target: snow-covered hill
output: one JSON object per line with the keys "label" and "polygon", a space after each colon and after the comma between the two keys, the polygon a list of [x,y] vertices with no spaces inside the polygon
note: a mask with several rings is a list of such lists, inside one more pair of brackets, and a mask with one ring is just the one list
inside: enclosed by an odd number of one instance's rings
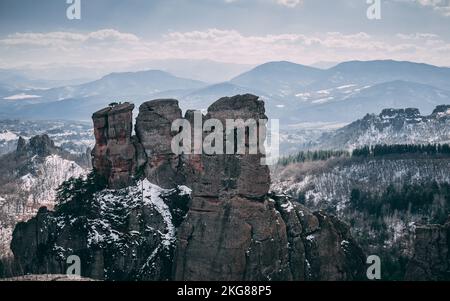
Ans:
{"label": "snow-covered hill", "polygon": [[356,188],[374,192],[382,192],[390,185],[402,186],[404,184],[414,184],[426,181],[435,181],[439,183],[450,183],[450,160],[446,158],[424,158],[390,159],[382,158],[378,159],[342,159],[335,162],[314,162],[290,166],[275,175],[272,190],[278,193],[284,193],[297,197],[303,195],[307,206],[316,209],[324,209],[335,208],[337,213],[341,213],[350,200],[351,191]]}
{"label": "snow-covered hill", "polygon": [[379,115],[371,114],[366,115],[363,119],[358,120],[332,133],[327,133],[321,137],[316,147],[323,149],[354,149],[365,145],[388,144],[432,144],[439,143],[441,144],[450,142],[450,105],[441,105],[436,108],[431,115],[425,116],[421,115],[418,109],[385,109]]}
{"label": "snow-covered hill", "polygon": [[272,173],[272,190],[277,193],[283,193],[294,197],[309,208],[334,214],[351,225],[352,234],[367,254],[376,254],[382,258],[384,265],[384,279],[401,280],[405,271],[405,264],[411,256],[415,227],[425,222],[438,223],[446,219],[450,211],[450,160],[448,156],[408,155],[393,155],[376,158],[342,158],[325,161],[308,162],[280,167]]}
{"label": "snow-covered hill", "polygon": [[[52,209],[55,203],[56,190],[61,183],[73,177],[79,177],[85,175],[88,171],[73,161],[63,158],[61,154],[51,153],[41,157],[37,152],[32,152],[25,155],[15,152],[10,154],[0,157],[0,161],[2,165],[2,175],[0,181],[0,257],[10,255],[9,247],[9,243],[11,239],[12,230],[17,222],[27,220],[35,214],[40,207],[45,206]],[[24,147],[29,150],[29,146]]]}

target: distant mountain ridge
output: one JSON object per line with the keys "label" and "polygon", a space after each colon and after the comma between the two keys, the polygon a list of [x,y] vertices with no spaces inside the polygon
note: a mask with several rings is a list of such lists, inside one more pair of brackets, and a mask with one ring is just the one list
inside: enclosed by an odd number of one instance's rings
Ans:
{"label": "distant mountain ridge", "polygon": [[450,104],[450,91],[437,88],[429,85],[406,81],[398,80],[378,84],[371,86],[344,85],[335,89],[321,90],[318,95],[308,94],[307,100],[300,98],[302,103],[299,106],[295,107],[296,113],[293,117],[303,122],[307,121],[314,122],[320,121],[337,122],[351,122],[356,119],[362,117],[368,113],[377,113],[386,108],[397,108],[397,109],[409,107],[419,108],[423,113],[430,114],[437,105],[444,104]]}
{"label": "distant mountain ridge", "polygon": [[220,97],[249,93],[260,95],[266,103],[269,118],[280,118],[282,126],[305,122],[350,122],[369,113],[376,113],[387,107],[399,108],[416,107],[428,114],[438,104],[450,104],[450,68],[440,67],[419,63],[384,60],[376,61],[353,61],[341,63],[329,69],[321,69],[285,61],[264,63],[226,82],[211,85],[200,81],[177,77],[161,70],[150,70],[137,72],[111,73],[98,80],[80,85],[41,90],[12,91],[0,81],[0,119],[12,116],[41,119],[89,119],[89,113],[113,101],[122,100],[129,100],[138,104],[149,99],[162,98],[180,98],[182,108],[203,109]]}
{"label": "distant mountain ridge", "polygon": [[263,91],[271,95],[282,96],[286,96],[298,93],[298,89],[306,87],[319,79],[324,72],[323,70],[316,68],[293,63],[285,61],[279,62],[271,62],[260,65],[249,71],[238,76],[231,80],[231,83],[250,88]]}

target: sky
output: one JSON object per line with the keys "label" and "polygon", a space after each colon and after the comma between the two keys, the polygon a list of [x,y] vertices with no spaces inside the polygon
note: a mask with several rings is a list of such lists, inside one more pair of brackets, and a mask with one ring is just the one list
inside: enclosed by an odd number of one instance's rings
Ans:
{"label": "sky", "polygon": [[440,66],[450,66],[450,0],[380,0],[381,19],[375,20],[367,18],[368,3],[376,0],[126,0],[80,0],[81,19],[69,20],[66,11],[72,0],[0,0],[0,69],[27,68],[31,69],[48,68],[88,68],[102,70],[106,68],[136,68],[148,61],[161,60],[208,60],[226,63],[254,65],[270,61],[285,60],[307,65],[319,62],[338,62],[352,60],[394,59],[428,63]]}

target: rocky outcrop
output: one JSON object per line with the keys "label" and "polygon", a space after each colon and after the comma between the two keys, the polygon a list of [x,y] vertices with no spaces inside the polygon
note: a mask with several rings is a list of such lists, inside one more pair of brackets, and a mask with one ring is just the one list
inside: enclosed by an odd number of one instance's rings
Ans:
{"label": "rocky outcrop", "polygon": [[175,259],[175,266],[174,279],[195,281],[202,280],[215,280],[219,281],[244,280],[292,280],[289,270],[289,262],[286,229],[284,222],[276,211],[273,204],[267,200],[263,202],[254,202],[242,197],[236,196],[231,198],[214,198],[194,197],[187,218],[179,229],[177,251]]}
{"label": "rocky outcrop", "polygon": [[[15,228],[11,245],[16,264],[24,274],[65,274],[69,266],[66,261],[70,256],[75,255],[80,258],[81,276],[103,280],[157,280],[161,281],[170,279],[175,236],[175,228],[179,225],[186,213],[189,194],[184,186],[169,190],[164,190],[144,180],[126,188],[117,190],[106,189],[91,195],[73,195],[73,199],[56,207],[55,211],[50,211],[43,207],[33,219],[19,224]],[[85,191],[92,190],[87,183],[81,188]]]}
{"label": "rocky outcrop", "polygon": [[[267,197],[270,180],[268,167],[261,164],[262,154],[249,155],[247,143],[245,154],[227,154],[205,155],[195,162],[195,181],[192,181],[193,197],[188,216],[179,229],[177,252],[175,263],[174,280],[291,280],[287,247],[287,239],[285,225],[274,206]],[[226,119],[236,120],[241,119],[245,121],[251,118],[255,120],[266,119],[263,102],[251,94],[229,98],[222,98],[209,107],[205,120],[217,119],[221,121],[222,125],[226,125]],[[223,128],[223,137],[227,136],[227,130]],[[227,151],[225,142],[223,152]]]}
{"label": "rocky outcrop", "polygon": [[182,113],[177,100],[169,99],[163,99],[161,100],[155,100],[143,103],[139,109],[139,114],[136,120],[136,134],[137,138],[144,148],[145,154],[148,159],[145,168],[145,172],[146,176],[151,182],[166,188],[174,187],[184,181],[179,172],[180,161],[180,157],[174,154],[171,149],[171,141],[175,134],[171,130],[172,122],[182,118]]}
{"label": "rocky outcrop", "polygon": [[[12,248],[17,260],[27,273],[62,273],[61,259],[70,254],[80,254],[84,266],[82,275],[98,279],[123,280],[137,279],[142,280],[348,280],[360,279],[364,265],[363,254],[352,239],[346,226],[335,218],[321,213],[314,213],[284,197],[269,196],[270,176],[268,167],[262,164],[264,136],[257,136],[256,143],[260,147],[256,153],[250,153],[253,135],[265,131],[265,104],[254,95],[239,95],[220,99],[210,106],[206,116],[188,110],[184,118],[193,124],[194,115],[198,114],[203,125],[212,120],[221,121],[223,128],[214,127],[201,132],[202,139],[214,133],[224,138],[223,153],[178,155],[172,152],[171,141],[178,132],[171,131],[172,121],[182,118],[178,102],[170,99],[149,101],[140,106],[135,128],[136,136],[132,136],[132,104],[118,104],[93,114],[96,142],[93,152],[93,165],[98,177],[107,179],[108,189],[96,192],[91,195],[77,194],[78,190],[91,191],[93,187],[71,191],[75,185],[70,185],[67,194],[70,206],[62,205],[54,212],[42,211],[33,219],[16,227]],[[241,132],[245,139],[242,147],[227,148],[227,142],[239,142],[235,136],[239,129],[227,128],[227,120],[247,120],[253,119],[257,128],[254,134],[249,128]],[[188,203],[184,195],[188,189],[179,187],[184,184],[193,189]],[[170,213],[160,209],[169,207]]]}
{"label": "rocky outcrop", "polygon": [[450,115],[450,105],[439,105],[441,106],[437,106],[433,111],[432,116],[439,116]]}
{"label": "rocky outcrop", "polygon": [[95,147],[92,152],[93,162],[93,166],[99,174],[107,179],[111,188],[122,188],[130,185],[139,165],[143,163],[138,155],[138,151],[139,147],[132,137],[132,112],[134,108],[134,104],[125,103],[123,104],[112,105],[93,114],[94,132],[96,143]]}
{"label": "rocky outcrop", "polygon": [[[344,225],[333,218],[322,215],[315,216],[300,205],[294,205],[284,198],[273,199],[268,195],[270,180],[268,167],[260,162],[264,156],[260,151],[256,154],[249,154],[248,133],[245,154],[232,154],[203,156],[196,162],[197,178],[192,184],[193,189],[192,200],[188,215],[179,230],[177,252],[175,260],[174,279],[179,280],[300,280],[352,280],[361,278],[364,261],[362,251],[358,249]],[[263,102],[251,94],[229,98],[223,98],[211,105],[205,119],[219,119],[224,125],[226,119],[259,120],[266,119]],[[314,243],[309,243],[306,238],[314,233],[319,239]],[[264,136],[257,144],[264,144]],[[288,202],[292,209],[285,207]],[[328,251],[322,250],[329,247]]]}
{"label": "rocky outcrop", "polygon": [[414,254],[407,267],[405,278],[406,280],[423,281],[450,281],[450,216],[448,220],[444,225],[425,225],[416,227],[414,246]]}
{"label": "rocky outcrop", "polygon": [[45,157],[54,154],[59,154],[63,152],[60,148],[56,147],[53,141],[49,137],[48,135],[44,134],[42,135],[38,135],[33,137],[27,142],[24,138],[20,137],[19,138],[16,151],[15,153],[17,157],[27,156],[30,157],[36,155],[41,157]]}
{"label": "rocky outcrop", "polygon": [[304,206],[285,196],[280,196],[272,195],[271,200],[275,205],[286,225],[288,244],[290,271],[294,280],[330,281],[355,280],[360,280],[364,279],[364,266],[365,258],[362,250],[351,236],[349,227],[335,217],[321,212],[313,212]]}

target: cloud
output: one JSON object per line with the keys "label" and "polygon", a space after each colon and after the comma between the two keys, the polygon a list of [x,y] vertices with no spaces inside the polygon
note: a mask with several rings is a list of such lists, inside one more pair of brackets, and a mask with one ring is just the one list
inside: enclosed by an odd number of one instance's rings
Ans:
{"label": "cloud", "polygon": [[450,16],[450,0],[418,0],[419,4],[423,5],[421,6],[426,6],[431,7],[436,11],[446,16]]}
{"label": "cloud", "polygon": [[384,38],[376,37],[364,32],[358,32],[351,34],[345,34],[337,32],[332,32],[310,35],[288,33],[273,35],[260,35],[246,36],[235,30],[228,30],[210,29],[205,31],[177,32],[166,35],[163,43],[167,48],[180,49],[191,57],[198,58],[205,56],[211,59],[218,59],[231,62],[239,60],[246,63],[259,63],[274,60],[290,60],[302,63],[311,63],[317,61],[337,61],[357,59],[366,60],[388,58],[421,61],[427,61],[437,64],[450,64],[450,59],[436,53],[430,45],[437,48],[450,45],[436,35],[421,33],[410,35],[404,35],[400,34],[395,38],[388,40]]}
{"label": "cloud", "polygon": [[393,0],[397,2],[401,2],[406,3],[404,2],[414,3],[424,7],[428,7],[432,9],[440,14],[445,16],[450,17],[450,0]]}
{"label": "cloud", "polygon": [[299,5],[303,4],[303,0],[276,0],[277,3],[281,5],[283,5],[289,7],[295,7]]}
{"label": "cloud", "polygon": [[17,33],[9,35],[4,39],[0,40],[0,45],[12,46],[13,45],[26,45],[31,46],[35,45],[44,46],[50,46],[54,45],[58,46],[71,45],[75,43],[104,42],[104,43],[119,42],[138,42],[139,38],[133,34],[127,33],[122,33],[116,30],[110,29],[101,30],[92,32],[85,34],[69,32],[60,32],[38,33]]}
{"label": "cloud", "polygon": [[[280,5],[292,8],[302,5],[304,0],[270,0],[268,1],[273,2]],[[224,0],[226,4],[227,3],[233,3],[241,0]]]}
{"label": "cloud", "polygon": [[245,35],[236,30],[211,28],[206,30],[167,33],[154,40],[143,39],[131,33],[124,33],[110,28],[86,33],[62,32],[34,33],[15,33],[0,40],[0,67],[9,68],[24,66],[51,66],[56,64],[66,66],[88,66],[94,68],[107,65],[119,68],[138,64],[143,61],[163,59],[207,59],[224,62],[250,64],[257,64],[269,61],[288,60],[305,64],[311,64],[318,61],[332,61],[390,59],[406,60],[426,62],[438,65],[450,65],[448,51],[450,44],[438,35],[430,33],[398,34],[389,38],[371,35],[365,32],[344,33],[332,32],[311,34],[289,33],[258,35]]}

